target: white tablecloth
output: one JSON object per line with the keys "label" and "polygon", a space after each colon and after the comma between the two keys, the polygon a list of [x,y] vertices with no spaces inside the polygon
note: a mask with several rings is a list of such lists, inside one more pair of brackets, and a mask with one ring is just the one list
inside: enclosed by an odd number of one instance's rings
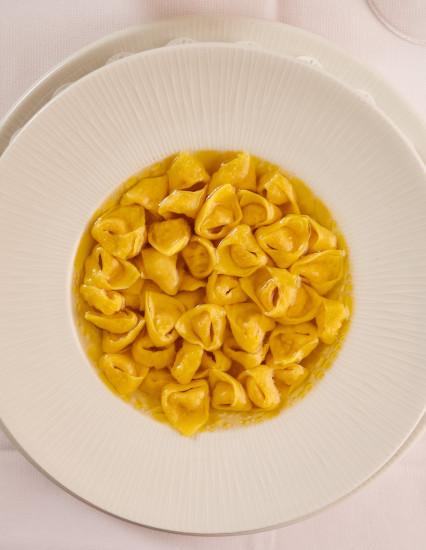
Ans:
{"label": "white tablecloth", "polygon": [[[288,527],[260,534],[223,538],[187,537],[156,532],[124,522],[97,511],[65,493],[42,475],[15,450],[0,431],[0,550],[53,550],[180,549],[267,550],[290,549],[329,550],[423,550],[426,546],[426,437],[419,438],[400,460],[390,466],[381,476],[352,496],[310,519]],[[381,73],[417,110],[421,116],[426,117],[426,48],[404,41],[391,33],[373,16],[364,0],[198,0],[14,0],[0,0],[0,118],[33,82],[66,56],[94,40],[116,30],[160,17],[200,13],[239,14],[278,20],[304,28],[330,39]]]}

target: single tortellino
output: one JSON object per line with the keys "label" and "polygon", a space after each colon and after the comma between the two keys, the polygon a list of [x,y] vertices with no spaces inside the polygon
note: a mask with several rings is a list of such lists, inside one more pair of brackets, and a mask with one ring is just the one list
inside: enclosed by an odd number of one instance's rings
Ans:
{"label": "single tortellino", "polygon": [[166,293],[170,295],[174,295],[179,291],[180,278],[177,266],[177,255],[168,256],[160,252],[154,248],[146,248],[141,251],[143,275],[146,279],[151,279]]}
{"label": "single tortellino", "polygon": [[271,203],[279,206],[283,214],[299,214],[300,211],[297,202],[296,194],[291,183],[284,175],[277,171],[264,174],[260,179],[258,186],[258,192],[265,196]]}
{"label": "single tortellino", "polygon": [[136,325],[130,330],[126,333],[121,334],[117,334],[106,331],[103,331],[102,338],[102,350],[106,353],[117,353],[124,350],[133,343],[143,328],[145,324],[144,319],[139,319]]}
{"label": "single tortellino", "polygon": [[168,179],[167,175],[162,175],[157,177],[150,177],[144,178],[138,182],[124,194],[121,200],[121,204],[124,205],[139,204],[149,211],[155,213],[159,213],[159,204],[166,196],[168,192]]}
{"label": "single tortellino", "polygon": [[326,250],[328,251],[319,252],[307,255],[296,262],[291,266],[290,271],[295,274],[299,275],[322,296],[331,290],[343,276],[344,272],[345,254],[345,250]]}
{"label": "single tortellino", "polygon": [[125,306],[135,309],[141,309],[141,302],[142,292],[144,285],[144,280],[140,278],[129,288],[121,290],[121,294],[125,302]]}
{"label": "single tortellino", "polygon": [[192,309],[197,305],[202,304],[205,300],[205,294],[203,288],[199,288],[194,291],[181,291],[174,297],[178,300],[183,304],[186,310]]}
{"label": "single tortellino", "polygon": [[300,383],[305,380],[308,374],[308,370],[299,364],[286,364],[288,365],[280,366],[274,368],[274,377],[275,381],[283,382],[286,386],[293,386]]}
{"label": "single tortellino", "polygon": [[225,306],[226,313],[232,333],[236,341],[242,350],[251,353],[255,353],[261,348],[264,343],[265,334],[274,329],[275,323],[271,318],[267,317],[261,313],[256,305],[252,303],[242,303]]}
{"label": "single tortellino", "polygon": [[268,344],[261,345],[258,350],[252,353],[242,350],[235,340],[232,336],[227,336],[224,340],[223,349],[224,353],[232,360],[242,366],[246,369],[250,369],[258,366],[263,363],[269,348]]}
{"label": "single tortellino", "polygon": [[93,225],[91,233],[94,239],[102,245],[102,247],[116,257],[125,260],[136,256],[140,251],[146,239],[145,214],[144,208],[140,206],[120,206],[107,212],[98,218]]}
{"label": "single tortellino", "polygon": [[126,309],[111,315],[105,315],[99,312],[86,311],[85,315],[85,319],[99,328],[115,334],[123,334],[128,332],[136,326],[139,320],[138,315],[131,310]]}
{"label": "single tortellino", "polygon": [[300,277],[290,274],[287,270],[267,266],[260,269],[250,276],[240,281],[241,289],[252,299],[265,315],[274,318],[280,317],[286,313],[290,306],[295,303],[296,298],[300,284]]}
{"label": "single tortellino", "polygon": [[161,402],[163,410],[169,422],[181,433],[186,436],[192,436],[205,425],[209,417],[210,397],[208,383],[204,380],[197,380],[185,385],[171,383],[163,387],[161,398]]}
{"label": "single tortellino", "polygon": [[223,342],[223,338],[226,325],[226,314],[224,308],[218,305],[212,304],[205,304],[197,306],[183,314],[176,323],[176,330],[184,339],[191,343],[201,345],[205,350],[210,351],[219,349]]}
{"label": "single tortellino", "polygon": [[137,363],[148,368],[161,369],[172,366],[176,354],[176,350],[174,342],[164,347],[157,347],[148,334],[144,331],[133,343],[131,352],[134,359]]}
{"label": "single tortellino", "polygon": [[253,235],[249,226],[242,224],[233,229],[219,244],[217,248],[218,261],[215,269],[219,273],[233,276],[246,277],[250,275],[267,263],[267,257],[257,243]]}
{"label": "single tortellino", "polygon": [[311,231],[310,234],[308,252],[315,252],[327,250],[336,249],[337,245],[337,237],[333,232],[321,225],[311,217],[307,216],[306,217],[309,221]]}
{"label": "single tortellino", "polygon": [[187,221],[182,218],[177,218],[159,222],[155,222],[150,225],[148,232],[148,242],[159,252],[167,256],[172,256],[183,250],[187,245],[191,237],[191,229]]}
{"label": "single tortellino", "polygon": [[277,266],[281,268],[287,268],[297,260],[301,256],[307,252],[309,244],[310,232],[310,225],[308,220],[305,216],[293,214],[289,214],[277,222],[271,225],[257,229],[255,234],[257,241],[262,249],[270,256]]}
{"label": "single tortellino", "polygon": [[150,369],[148,373],[139,388],[143,392],[152,397],[159,399],[161,398],[161,392],[165,385],[176,382],[167,369],[155,370],[157,369]]}
{"label": "single tortellino", "polygon": [[347,306],[340,301],[327,299],[323,298],[320,305],[316,316],[316,320],[318,332],[318,335],[321,341],[326,344],[332,344],[336,339],[343,324],[349,317],[349,310]]}
{"label": "single tortellino", "polygon": [[195,232],[200,236],[212,240],[221,239],[240,223],[242,218],[242,214],[234,185],[228,184],[217,188],[209,195],[200,210],[195,220]]}
{"label": "single tortellino", "polygon": [[206,292],[207,300],[208,302],[224,306],[243,302],[247,301],[247,296],[241,287],[238,278],[214,272],[210,276],[207,283]]}
{"label": "single tortellino", "polygon": [[147,368],[139,368],[129,355],[125,354],[104,354],[99,361],[99,367],[109,382],[120,395],[126,396],[132,393],[138,388],[148,372]]}
{"label": "single tortellino", "polygon": [[282,213],[279,208],[260,195],[258,193],[246,190],[242,190],[238,192],[238,197],[242,213],[242,223],[255,228],[271,224],[278,220],[282,217]]}
{"label": "single tortellino", "polygon": [[215,267],[217,261],[216,250],[210,240],[196,236],[192,236],[188,244],[182,251],[182,257],[190,272],[195,278],[205,278],[209,276]]}
{"label": "single tortellino", "polygon": [[212,175],[211,181],[209,187],[209,192],[225,184],[231,184],[239,189],[256,190],[256,179],[255,166],[253,160],[249,154],[245,152],[240,152],[232,159],[222,163],[218,170]]}
{"label": "single tortellino", "polygon": [[181,384],[187,384],[192,380],[194,375],[200,367],[204,349],[200,345],[191,343],[183,340],[182,346],[177,353],[172,367],[171,368],[171,373],[176,380]]}
{"label": "single tortellino", "polygon": [[211,179],[200,160],[190,153],[186,152],[180,152],[174,159],[171,166],[168,171],[169,183],[169,187],[170,191],[188,189],[193,189],[200,186],[203,186]]}
{"label": "single tortellino", "polygon": [[295,363],[299,363],[315,349],[319,342],[317,331],[313,324],[308,322],[298,325],[284,326],[280,326],[274,329],[270,336],[269,343],[271,355],[269,363],[274,366],[280,366]]}
{"label": "single tortellino", "polygon": [[214,409],[236,411],[246,411],[250,409],[251,405],[244,388],[240,382],[227,373],[216,369],[212,369],[209,375],[209,381],[211,388],[211,392],[212,396],[211,400],[211,404]]}
{"label": "single tortellino", "polygon": [[288,308],[284,315],[283,315],[276,320],[283,325],[298,325],[307,321],[310,321],[315,318],[321,301],[321,298],[315,290],[309,286],[302,283],[298,289],[294,303]]}
{"label": "single tortellino", "polygon": [[280,324],[289,325],[300,324],[314,319],[317,313],[321,300],[321,298],[316,291],[307,285],[302,283],[298,289],[294,303],[287,309],[284,315],[280,316],[277,320]]}
{"label": "single tortellino", "polygon": [[239,376],[238,379],[245,387],[248,396],[254,405],[262,409],[271,410],[279,406],[281,399],[280,394],[274,382],[274,370],[266,365],[261,365],[252,369],[243,371]]}
{"label": "single tortellino", "polygon": [[175,329],[177,322],[184,312],[185,308],[181,302],[169,296],[152,291],[147,291],[145,297],[145,320],[149,336],[155,345],[161,347],[168,346],[174,342],[179,335]]}
{"label": "single tortellino", "polygon": [[80,292],[85,301],[91,306],[106,315],[111,315],[121,310],[125,307],[125,299],[119,292],[102,289],[95,286],[83,284],[80,288]]}
{"label": "single tortellino", "polygon": [[207,187],[204,188],[197,191],[193,191],[175,190],[162,200],[158,209],[158,213],[165,218],[170,217],[175,214],[187,216],[189,218],[195,218],[199,211],[207,193]]}
{"label": "single tortellino", "polygon": [[118,259],[114,257],[103,248],[97,244],[93,249],[90,255],[85,262],[85,272],[84,283],[90,285],[109,290],[122,290],[131,287],[140,277],[140,271],[130,262]]}

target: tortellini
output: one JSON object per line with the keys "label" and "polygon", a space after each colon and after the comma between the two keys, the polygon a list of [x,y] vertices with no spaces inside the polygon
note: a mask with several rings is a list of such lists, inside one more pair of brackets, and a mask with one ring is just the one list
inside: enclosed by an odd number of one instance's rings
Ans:
{"label": "tortellini", "polygon": [[312,323],[303,323],[299,325],[285,326],[279,326],[272,331],[269,342],[271,357],[270,363],[273,365],[284,365],[292,363],[299,363],[313,351],[317,347],[319,340],[316,328]]}
{"label": "tortellini", "polygon": [[167,256],[173,256],[183,250],[188,243],[191,237],[191,229],[187,221],[182,218],[177,218],[164,221],[151,223],[148,233],[148,240],[152,247],[161,253]]}
{"label": "tortellini", "polygon": [[280,394],[274,382],[274,370],[268,366],[262,365],[242,372],[239,377],[239,381],[242,382],[246,389],[248,395],[253,404],[262,409],[270,410],[279,406],[281,399]]}
{"label": "tortellini", "polygon": [[305,216],[289,214],[274,224],[260,228],[256,232],[256,239],[260,246],[272,259],[279,268],[286,268],[293,264],[300,257],[307,252],[309,246],[310,230],[309,220]]}
{"label": "tortellini", "polygon": [[327,250],[336,249],[337,245],[337,237],[333,232],[326,228],[321,225],[311,217],[305,216],[309,221],[311,231],[310,232],[310,236],[308,250],[310,252],[315,252]]}
{"label": "tortellini", "polygon": [[285,269],[280,269],[267,266],[258,270],[251,276],[240,280],[241,288],[253,301],[265,315],[274,318],[284,315],[288,310],[295,303],[300,285],[300,281],[299,277],[292,275]]}
{"label": "tortellini", "polygon": [[188,384],[193,378],[201,364],[204,349],[201,345],[183,341],[182,346],[176,355],[174,363],[170,370],[173,377],[181,384]]}
{"label": "tortellini", "polygon": [[182,251],[182,256],[191,274],[197,278],[206,278],[211,274],[216,265],[217,261],[216,250],[211,241],[201,237],[193,236],[187,245]]}
{"label": "tortellini", "polygon": [[230,230],[238,225],[243,217],[234,186],[230,184],[225,184],[214,190],[207,198],[200,210],[195,220],[195,231],[198,235],[207,239],[215,240],[224,237]]}
{"label": "tortellini", "polygon": [[124,350],[133,343],[145,325],[145,319],[140,319],[135,326],[126,333],[117,334],[115,333],[104,331],[102,335],[102,350],[106,353],[117,353]]}
{"label": "tortellini", "polygon": [[212,395],[212,407],[216,409],[223,410],[243,411],[251,409],[251,404],[247,396],[244,388],[240,382],[225,372],[215,369],[213,369],[210,374],[209,379]]}
{"label": "tortellini", "polygon": [[256,190],[256,177],[254,161],[249,154],[245,152],[241,152],[236,155],[236,157],[221,164],[218,170],[213,175],[209,187],[209,191],[226,184],[231,184],[238,189]]}
{"label": "tortellini", "polygon": [[121,260],[113,256],[100,246],[95,246],[85,263],[85,271],[84,284],[91,285],[102,289],[113,290],[122,290],[131,287],[140,277],[140,273],[136,266],[130,262]]}
{"label": "tortellini", "polygon": [[148,334],[144,333],[139,336],[133,343],[131,351],[134,360],[139,364],[146,367],[156,369],[163,369],[170,366],[173,362],[176,354],[176,350],[174,342],[163,347],[156,346]]}
{"label": "tortellini", "polygon": [[168,171],[169,183],[169,187],[170,191],[188,189],[193,189],[197,186],[204,186],[210,179],[209,175],[200,160],[199,160],[193,155],[187,152],[182,152],[177,155]]}
{"label": "tortellini", "polygon": [[124,296],[120,293],[115,291],[110,291],[90,285],[83,284],[80,288],[80,293],[87,303],[99,311],[106,315],[111,315],[118,312],[125,307],[126,303]]}
{"label": "tortellini", "polygon": [[265,196],[271,203],[280,207],[283,214],[299,214],[300,211],[298,206],[295,192],[291,183],[285,176],[277,171],[273,172],[268,172],[261,177],[258,186],[258,192]]}
{"label": "tortellini", "polygon": [[138,322],[138,315],[131,310],[124,310],[111,315],[107,315],[97,312],[87,311],[85,314],[85,318],[99,328],[115,334],[123,334],[128,332],[136,326]]}
{"label": "tortellini", "polygon": [[145,214],[144,208],[139,206],[122,206],[105,213],[96,220],[92,228],[92,237],[106,250],[116,257],[125,260],[136,256],[140,251],[146,239]]}
{"label": "tortellini", "polygon": [[177,263],[177,254],[171,255],[167,255],[160,252],[154,248],[146,248],[141,251],[143,270],[143,276],[148,279],[154,280],[161,290],[170,295],[174,295],[179,291],[180,278]]}
{"label": "tortellini", "polygon": [[329,291],[342,279],[344,272],[345,250],[328,250],[307,255],[300,259],[291,266],[290,271],[295,274],[299,275],[321,295],[325,294]]}
{"label": "tortellini", "polygon": [[143,367],[138,368],[132,358],[125,354],[104,354],[99,361],[99,367],[109,382],[120,395],[126,396],[132,393],[138,388],[148,372],[148,369]]}
{"label": "tortellini", "polygon": [[242,277],[248,276],[267,263],[267,257],[258,245],[253,235],[249,226],[242,224],[231,231],[219,244],[217,248],[218,260],[216,268],[217,272],[228,275]]}
{"label": "tortellini", "polygon": [[200,431],[256,422],[268,418],[289,404],[316,380],[334,355],[329,348],[338,346],[345,332],[344,327],[350,317],[351,281],[344,240],[329,212],[297,177],[285,175],[279,167],[245,152],[186,151],[174,155],[139,172],[123,183],[121,195],[111,197],[88,229],[76,258],[76,275],[72,282],[78,292],[76,312],[84,343],[102,378],[114,392],[136,408],[150,413],[153,418],[168,423],[182,435],[191,436]]}
{"label": "tortellini", "polygon": [[279,381],[288,386],[293,386],[301,383],[306,377],[309,371],[300,364],[287,364],[287,365],[275,367],[274,370],[274,380]]}
{"label": "tortellini", "polygon": [[206,187],[198,191],[193,191],[175,190],[162,200],[160,204],[159,203],[158,213],[165,218],[168,218],[175,214],[184,215],[189,218],[195,218],[204,200],[206,193]]}
{"label": "tortellini", "polygon": [[167,295],[158,293],[153,291],[146,292],[145,303],[145,319],[148,332],[151,339],[156,346],[167,346],[171,344],[177,339],[178,335],[176,330],[178,322],[185,310],[185,308],[181,302]]}
{"label": "tortellini", "polygon": [[207,304],[203,305],[199,305],[184,313],[179,319],[176,324],[176,330],[183,339],[193,344],[197,344],[207,351],[213,351],[219,349],[222,345],[224,333],[226,325],[226,314],[223,307],[213,304]]}
{"label": "tortellini", "polygon": [[162,388],[161,401],[162,407],[169,422],[184,435],[191,436],[201,428],[207,422],[209,415],[210,399],[210,395],[208,383],[204,380],[197,380],[184,385],[180,384],[168,384]]}
{"label": "tortellini", "polygon": [[167,196],[168,190],[168,177],[165,175],[160,175],[162,176],[145,178],[141,180],[124,194],[121,200],[121,205],[126,205],[139,204],[149,211],[154,213],[158,213],[160,202]]}
{"label": "tortellini", "polygon": [[225,306],[226,313],[233,336],[241,349],[250,353],[256,353],[263,344],[266,333],[273,330],[275,326],[275,322],[261,313],[256,305],[252,303],[244,303]]}
{"label": "tortellini", "polygon": [[273,223],[282,217],[281,210],[276,206],[260,195],[254,192],[245,190],[238,191],[238,197],[242,213],[242,221],[243,223],[255,228]]}
{"label": "tortellini", "polygon": [[332,344],[336,339],[343,323],[349,316],[349,311],[347,306],[340,301],[323,298],[319,307],[316,319],[318,330],[318,335],[321,341],[326,344]]}
{"label": "tortellini", "polygon": [[322,298],[317,293],[317,292],[307,285],[303,283],[297,289],[296,297],[293,302],[283,315],[278,318],[277,321],[283,324],[288,325],[300,324],[315,318]]}

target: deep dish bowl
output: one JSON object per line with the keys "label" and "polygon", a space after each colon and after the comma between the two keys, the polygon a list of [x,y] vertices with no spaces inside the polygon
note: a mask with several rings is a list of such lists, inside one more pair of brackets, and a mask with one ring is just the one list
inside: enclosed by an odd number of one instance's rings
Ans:
{"label": "deep dish bowl", "polygon": [[[426,387],[425,354],[420,342],[426,319],[424,236],[425,173],[422,164],[402,135],[385,117],[336,80],[298,62],[239,46],[191,45],[143,53],[105,67],[74,84],[39,113],[2,156],[0,167],[3,195],[0,219],[4,265],[1,276],[3,359],[0,369],[0,416],[7,429],[33,461],[68,490],[108,512],[148,526],[190,533],[229,533],[261,529],[300,519],[345,495],[378,470],[407,438],[424,411]],[[118,184],[139,169],[180,149],[246,149],[301,176],[331,209],[347,239],[352,261],[355,307],[351,327],[340,354],[326,377],[303,401],[271,421],[248,428],[203,434],[192,440],[184,438],[126,406],[107,391],[91,369],[75,334],[70,293],[73,257],[81,233],[94,210]]]}

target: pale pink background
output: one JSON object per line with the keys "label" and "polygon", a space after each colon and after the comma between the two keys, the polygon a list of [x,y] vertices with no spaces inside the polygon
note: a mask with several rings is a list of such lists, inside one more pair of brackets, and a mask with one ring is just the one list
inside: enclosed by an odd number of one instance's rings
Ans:
{"label": "pale pink background", "polygon": [[[314,517],[298,524],[266,533],[228,538],[196,538],[159,533],[117,520],[91,508],[65,493],[44,477],[15,450],[0,431],[0,550],[83,550],[150,549],[203,550],[219,548],[225,550],[306,550],[423,550],[426,546],[426,436],[421,437],[401,458],[370,484],[342,502]],[[113,31],[161,17],[189,14],[239,14],[278,20],[312,31],[333,41],[379,72],[407,99],[420,115],[426,118],[426,48],[401,40],[385,28],[372,14],[364,0],[199,0],[0,0],[0,118],[31,84],[54,65],[81,47]]]}

